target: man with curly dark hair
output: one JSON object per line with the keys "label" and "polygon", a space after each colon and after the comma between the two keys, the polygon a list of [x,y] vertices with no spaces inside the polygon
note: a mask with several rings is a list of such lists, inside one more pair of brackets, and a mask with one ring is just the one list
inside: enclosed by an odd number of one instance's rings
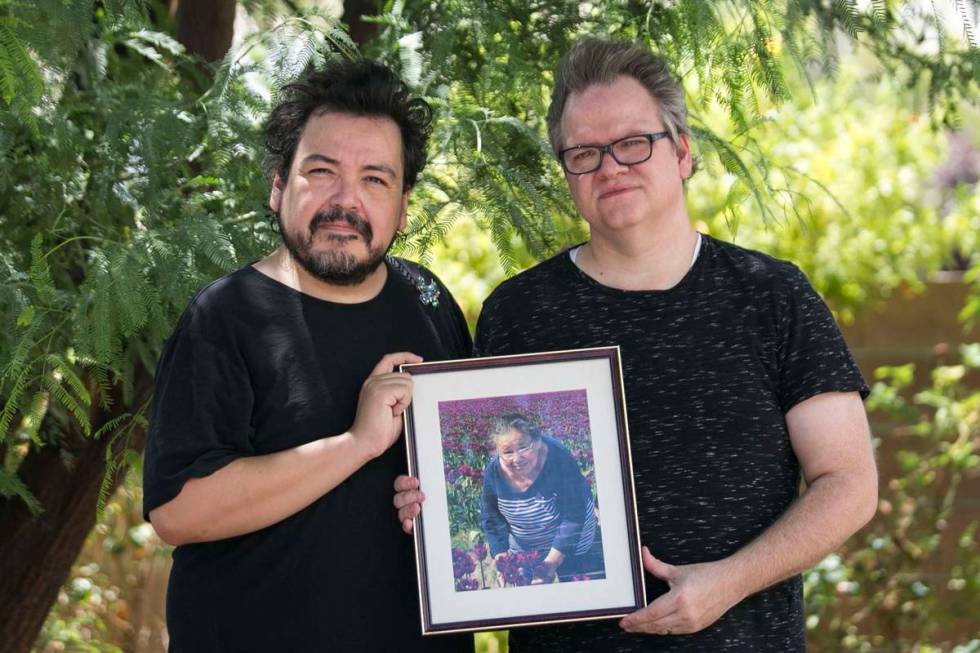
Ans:
{"label": "man with curly dark hair", "polygon": [[144,471],[145,513],[163,540],[176,546],[168,594],[167,617],[171,651],[472,651],[471,637],[421,638],[411,543],[401,537],[393,518],[389,488],[406,461],[400,418],[412,395],[411,378],[395,371],[400,363],[467,356],[472,346],[464,318],[449,292],[426,269],[386,255],[398,231],[405,228],[409,193],[425,163],[431,110],[393,72],[376,62],[336,61],[285,88],[266,125],[266,165],[271,184],[269,205],[284,242],[269,256],[211,283],[192,300],[167,343],[159,364]]}

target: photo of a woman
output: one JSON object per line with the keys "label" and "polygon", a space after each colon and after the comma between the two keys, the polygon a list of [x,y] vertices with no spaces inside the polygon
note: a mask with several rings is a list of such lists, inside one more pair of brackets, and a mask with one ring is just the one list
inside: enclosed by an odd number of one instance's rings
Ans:
{"label": "photo of a woman", "polygon": [[521,413],[508,413],[492,420],[489,435],[493,441],[496,455],[492,456],[484,471],[480,522],[502,583],[507,581],[507,563],[512,555],[518,553],[531,554],[530,564],[531,584],[551,583],[556,577],[560,582],[604,578],[604,568],[598,518],[592,491],[572,455],[557,439],[543,434],[539,428]]}
{"label": "photo of a woman", "polygon": [[584,389],[543,393],[489,397],[440,402],[439,409],[455,591],[466,591],[604,579],[605,575],[599,512],[595,490],[595,475],[587,393]]}

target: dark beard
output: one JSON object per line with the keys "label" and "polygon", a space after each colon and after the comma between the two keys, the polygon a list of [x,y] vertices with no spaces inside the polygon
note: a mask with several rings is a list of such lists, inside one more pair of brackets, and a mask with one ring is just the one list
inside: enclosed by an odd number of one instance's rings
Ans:
{"label": "dark beard", "polygon": [[[338,209],[333,210],[316,214],[309,224],[308,233],[304,236],[297,236],[286,231],[278,214],[276,216],[283,242],[293,259],[300,264],[306,272],[318,279],[329,284],[343,286],[355,286],[365,281],[378,267],[383,261],[394,239],[383,248],[370,248],[373,237],[373,232],[369,223],[358,215]],[[321,225],[340,220],[346,221],[349,225],[353,226],[368,245],[368,257],[360,262],[351,254],[345,251],[336,251],[330,250],[317,254],[312,253],[313,238]],[[328,238],[340,242],[355,238],[355,236],[344,234],[331,234]]]}

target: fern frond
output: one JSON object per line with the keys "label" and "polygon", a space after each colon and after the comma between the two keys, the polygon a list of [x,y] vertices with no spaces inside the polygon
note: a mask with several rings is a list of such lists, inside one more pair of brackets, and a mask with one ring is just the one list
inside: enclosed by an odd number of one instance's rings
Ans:
{"label": "fern frond", "polygon": [[86,370],[94,386],[94,394],[103,410],[109,410],[112,406],[112,385],[109,381],[109,377],[108,370],[100,365],[90,364],[86,366]]}
{"label": "fern frond", "polygon": [[118,463],[116,457],[110,455],[110,449],[107,449],[107,453],[105,463],[105,469],[99,489],[97,497],[96,510],[95,512],[97,521],[102,519],[106,505],[115,485],[115,481],[118,470]]}
{"label": "fern frond", "polygon": [[423,41],[422,31],[405,34],[398,42],[399,48],[398,53],[400,64],[400,75],[412,89],[419,89],[422,81],[424,58],[421,52]]}
{"label": "fern frond", "polygon": [[50,353],[46,356],[46,361],[51,367],[51,371],[55,373],[66,384],[75,392],[81,403],[86,409],[91,407],[91,399],[89,391],[81,379],[67,362],[60,356],[56,354]]}
{"label": "fern frond", "polygon": [[101,516],[116,480],[117,474],[126,467],[132,466],[134,456],[141,461],[136,466],[141,466],[142,457],[134,452],[129,447],[129,442],[134,428],[148,428],[145,413],[148,404],[144,404],[136,413],[121,415],[103,425],[96,433],[96,437],[100,437],[106,433],[113,434],[105,449],[105,457],[106,469],[101,483],[97,500],[96,513],[98,520]]}
{"label": "fern frond", "polygon": [[142,28],[132,33],[130,38],[135,39],[148,43],[158,50],[162,50],[174,56],[180,56],[184,54],[186,50],[184,46],[178,41],[166,33]]}
{"label": "fern frond", "polygon": [[41,377],[41,383],[49,392],[52,398],[58,401],[76,420],[86,436],[91,436],[91,425],[87,411],[87,406],[83,406],[80,400],[71,395],[60,381],[56,380],[52,375],[46,374]]}
{"label": "fern frond", "polygon": [[108,270],[109,264],[107,258],[99,252],[94,256],[93,268],[96,273],[90,277],[93,287],[93,296],[91,302],[91,313],[87,320],[92,332],[93,353],[97,362],[113,366],[117,359],[117,353],[114,312],[114,301],[111,285],[111,280]]}
{"label": "fern frond", "polygon": [[11,44],[17,44],[16,37],[4,26],[0,24],[0,95],[8,105],[12,103],[17,94],[18,87],[17,82],[16,63],[14,59],[16,52],[11,52]]}
{"label": "fern frond", "polygon": [[972,19],[967,8],[967,4],[965,0],[956,0],[956,6],[962,23],[964,35],[971,49],[977,50],[978,44],[976,37],[971,26],[972,26],[975,19],[977,10],[975,0],[974,3],[974,19]]}
{"label": "fern frond", "polygon": [[857,8],[855,0],[833,0],[833,10],[839,24],[852,38],[856,38],[859,32],[864,29],[859,20],[859,12]]}
{"label": "fern frond", "polygon": [[888,6],[887,0],[872,0],[871,7],[871,15],[872,25],[876,31],[885,31],[889,29],[891,25],[891,15]]}
{"label": "fern frond", "polygon": [[51,302],[55,293],[55,289],[44,251],[42,250],[43,238],[42,233],[37,233],[31,241],[31,260],[30,279],[34,290],[42,301],[46,303]]}
{"label": "fern frond", "polygon": [[28,368],[24,368],[20,372],[13,380],[3,408],[0,412],[0,442],[5,441],[14,417],[18,411],[20,401],[27,386],[30,377]]}
{"label": "fern frond", "polygon": [[14,347],[12,355],[4,368],[0,373],[0,386],[6,394],[6,401],[0,415],[0,442],[5,440],[10,429],[12,421],[19,408],[19,403],[32,376],[32,363],[30,359],[31,352],[37,344],[35,339],[39,326],[39,321],[32,321],[25,329]]}
{"label": "fern frond", "polygon": [[125,425],[128,426],[128,422],[133,422],[133,414],[127,412],[108,421],[101,425],[93,434],[93,439],[98,439],[109,433],[115,433]]}
{"label": "fern frond", "polygon": [[30,490],[17,475],[16,471],[10,470],[0,466],[0,494],[6,498],[15,497],[21,499],[32,515],[36,517],[43,512],[43,508],[38,500]]}
{"label": "fern frond", "polygon": [[22,95],[28,103],[32,104],[41,98],[43,90],[43,81],[40,70],[28,50],[12,29],[12,21],[8,18],[0,18],[0,93],[9,106],[18,95]]}
{"label": "fern frond", "polygon": [[24,415],[22,422],[25,428],[25,434],[37,447],[43,444],[38,435],[41,426],[48,409],[49,397],[48,393],[41,391],[37,391],[32,398]]}
{"label": "fern frond", "polygon": [[[123,453],[127,448],[129,437],[130,429],[116,431],[105,448],[105,469],[98,493],[96,508],[96,519],[100,519],[116,482],[117,476],[120,472]],[[125,439],[122,450],[118,451],[117,443],[121,438]]]}
{"label": "fern frond", "polygon": [[726,171],[732,174],[741,181],[750,192],[760,212],[760,217],[767,218],[771,213],[762,191],[756,182],[749,168],[732,144],[719,137],[709,130],[696,127],[691,129],[696,135],[698,141],[709,146],[715,151]]}

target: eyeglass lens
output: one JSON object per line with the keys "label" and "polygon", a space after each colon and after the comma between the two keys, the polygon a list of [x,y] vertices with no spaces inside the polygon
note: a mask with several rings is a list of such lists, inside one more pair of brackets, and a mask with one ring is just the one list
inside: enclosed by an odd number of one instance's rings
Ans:
{"label": "eyeglass lens", "polygon": [[629,136],[604,146],[576,147],[561,152],[563,166],[572,174],[584,174],[598,169],[601,165],[603,156],[608,153],[621,165],[633,165],[647,160],[652,154],[653,142],[667,134],[663,132],[656,134],[646,134]]}

